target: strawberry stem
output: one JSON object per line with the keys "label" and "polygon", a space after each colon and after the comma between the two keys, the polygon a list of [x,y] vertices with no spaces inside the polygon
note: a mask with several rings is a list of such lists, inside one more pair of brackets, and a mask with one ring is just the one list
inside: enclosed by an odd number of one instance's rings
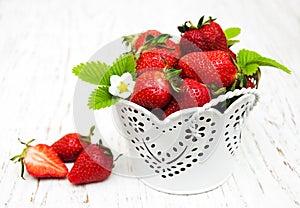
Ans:
{"label": "strawberry stem", "polygon": [[183,81],[184,80],[180,78],[179,75],[181,72],[181,70],[173,69],[174,68],[169,68],[168,70],[166,67],[163,71],[164,74],[166,79],[170,84],[173,90],[177,92],[181,91],[180,86]]}
{"label": "strawberry stem", "polygon": [[114,160],[115,163],[121,156],[122,156],[124,155],[122,153],[118,155]]}
{"label": "strawberry stem", "polygon": [[160,34],[159,36],[155,37],[153,35],[149,35],[146,37],[144,45],[139,48],[135,53],[135,58],[138,59],[140,55],[143,51],[149,50],[155,48],[162,48],[170,50],[175,50],[175,48],[170,48],[167,46],[166,45],[166,41],[173,37],[169,34]]}
{"label": "strawberry stem", "polygon": [[94,134],[95,126],[94,124],[90,129],[89,134],[90,135],[84,136],[81,135],[80,140],[86,142],[91,143],[91,138]]}
{"label": "strawberry stem", "polygon": [[18,140],[21,144],[27,146],[23,149],[22,153],[11,158],[10,160],[16,163],[16,162],[20,162],[21,166],[21,175],[20,173],[21,178],[25,180],[24,175],[23,177],[24,173],[24,163],[23,159],[25,158],[28,148],[31,147],[30,144],[31,143],[36,139],[32,139],[30,140],[26,143],[20,140],[20,138],[18,138]]}
{"label": "strawberry stem", "polygon": [[110,149],[102,144],[102,140],[100,138],[98,142],[96,145],[98,145],[100,147],[104,149],[104,153],[105,155],[113,157],[113,155]]}

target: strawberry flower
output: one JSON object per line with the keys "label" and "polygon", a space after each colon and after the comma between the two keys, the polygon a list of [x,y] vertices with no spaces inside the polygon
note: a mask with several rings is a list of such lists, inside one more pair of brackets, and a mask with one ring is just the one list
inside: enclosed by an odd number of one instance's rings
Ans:
{"label": "strawberry flower", "polygon": [[116,75],[112,75],[110,78],[110,82],[111,86],[109,88],[109,93],[112,95],[125,99],[129,97],[132,94],[135,83],[133,80],[132,76],[130,73],[126,72],[120,76]]}

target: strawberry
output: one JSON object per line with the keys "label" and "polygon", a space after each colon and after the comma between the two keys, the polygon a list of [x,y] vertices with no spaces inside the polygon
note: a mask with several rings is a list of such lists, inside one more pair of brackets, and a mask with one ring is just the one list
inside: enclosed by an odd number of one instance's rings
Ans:
{"label": "strawberry", "polygon": [[255,86],[251,80],[250,77],[246,77],[246,84],[245,88],[255,88]]}
{"label": "strawberry", "polygon": [[207,87],[203,84],[192,79],[186,78],[185,78],[182,83],[180,88],[181,90],[178,94],[178,96],[174,95],[181,109],[184,109],[192,107],[201,107],[205,104],[209,102],[211,99],[209,91]]}
{"label": "strawberry", "polygon": [[137,78],[133,92],[132,97],[131,95],[130,101],[142,106],[150,110],[153,109],[158,108],[162,108],[167,105],[171,98],[171,89],[169,84],[163,72],[155,71],[147,71],[142,74]]}
{"label": "strawberry", "polygon": [[162,33],[156,30],[147,30],[147,31],[140,34],[136,39],[133,44],[134,46],[135,51],[138,51],[140,47],[144,45],[146,41],[147,36],[152,35],[150,36],[156,37],[160,35]]}
{"label": "strawberry", "polygon": [[164,110],[165,117],[167,117],[171,114],[180,110],[180,107],[177,101],[175,101],[177,100],[173,98]]}
{"label": "strawberry", "polygon": [[74,164],[68,176],[68,180],[73,184],[83,184],[102,181],[108,178],[111,174],[113,166],[113,161],[114,163],[112,152],[106,147],[101,144],[91,144],[84,149],[79,155]]}
{"label": "strawberry", "polygon": [[[180,48],[183,55],[192,52],[200,51],[204,51],[219,50],[228,51],[227,39],[222,29],[218,23],[214,22],[215,20],[210,17],[207,21],[203,22],[204,16],[200,18],[196,28],[190,21],[185,22],[183,25],[178,27],[178,30],[183,33],[180,41]],[[189,22],[190,26],[187,26]]]}
{"label": "strawberry", "polygon": [[237,57],[235,53],[230,49],[227,50],[229,51],[227,51],[232,59],[235,61],[237,60]]}
{"label": "strawberry", "polygon": [[178,59],[175,57],[171,55],[167,55],[166,49],[157,49],[158,50],[147,51],[142,53],[139,58],[136,62],[136,71],[138,75],[139,75],[146,71],[150,71],[154,70],[159,71],[163,71],[164,68],[172,68],[176,64]]}
{"label": "strawberry", "polygon": [[179,45],[174,42],[169,38],[173,37],[168,34],[161,34],[156,37],[150,35],[146,37],[146,42],[141,46],[134,53],[137,60],[136,63],[136,71],[138,75],[146,71],[153,70],[157,70],[161,71],[165,68],[171,68],[175,66],[178,60],[180,53]]}
{"label": "strawberry", "polygon": [[92,126],[90,130],[90,134],[87,136],[82,136],[81,134],[75,133],[71,133],[67,134],[51,145],[51,146],[56,152],[62,160],[64,162],[74,162],[79,154],[85,147],[89,145],[91,141],[91,137],[96,126]]}
{"label": "strawberry", "polygon": [[62,161],[53,148],[45,144],[38,144],[34,146],[30,146],[30,143],[34,141],[34,139],[26,143],[19,141],[26,146],[20,155],[15,156],[10,160],[21,163],[21,176],[23,179],[24,169],[24,165],[25,165],[27,172],[34,177],[39,178],[63,178],[67,176],[68,170],[66,166]]}
{"label": "strawberry", "polygon": [[210,93],[207,87],[203,84],[194,80],[189,78],[185,78],[182,83],[180,87],[181,90],[173,95],[174,97],[165,109],[165,115],[166,117],[173,113],[182,109],[184,109],[194,107],[201,107],[205,104],[209,102],[210,102],[211,98]]}
{"label": "strawberry", "polygon": [[216,50],[217,51],[197,52],[193,52],[186,55],[181,58],[178,63],[178,68],[181,68],[186,76],[194,79],[207,85],[214,85],[218,87],[227,87],[231,85],[234,81],[237,73],[237,69],[235,65],[232,61],[230,55],[224,51]]}

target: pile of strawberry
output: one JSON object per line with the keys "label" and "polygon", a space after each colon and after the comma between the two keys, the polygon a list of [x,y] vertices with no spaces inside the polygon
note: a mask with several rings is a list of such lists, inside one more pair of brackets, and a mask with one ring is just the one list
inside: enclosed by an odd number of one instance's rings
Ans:
{"label": "pile of strawberry", "polygon": [[[229,48],[238,40],[231,40],[238,34],[225,34],[219,24],[210,17],[206,22],[202,16],[195,27],[189,20],[177,28],[181,33],[179,44],[172,40],[170,34],[163,34],[156,30],[149,30],[138,35],[125,36],[124,41],[127,45],[131,45],[131,52],[135,55],[137,77],[135,85],[130,101],[144,107],[153,112],[161,119],[179,110],[193,107],[202,106],[218,95],[240,88],[256,88],[260,74],[259,66],[272,66],[283,70],[290,73],[287,68],[275,61],[261,56],[254,52],[243,49],[237,55]],[[256,79],[256,85],[250,80]]]}
{"label": "pile of strawberry", "polygon": [[[114,159],[110,149],[102,145],[100,140],[99,144],[91,144],[91,137],[95,128],[93,125],[88,136],[83,136],[77,133],[70,133],[65,135],[50,146],[45,144],[38,144],[33,146],[29,145],[35,140],[33,139],[26,143],[19,141],[26,146],[20,155],[15,156],[10,160],[21,163],[21,176],[23,179],[24,169],[24,165],[25,165],[27,172],[34,177],[39,178],[63,178],[67,177],[72,184],[83,184],[103,181],[111,175]],[[69,172],[65,164],[65,163],[74,162],[74,164]]]}

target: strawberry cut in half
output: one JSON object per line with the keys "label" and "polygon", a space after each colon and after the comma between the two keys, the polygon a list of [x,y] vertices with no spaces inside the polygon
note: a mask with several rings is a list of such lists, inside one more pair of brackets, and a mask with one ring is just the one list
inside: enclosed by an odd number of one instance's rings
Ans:
{"label": "strawberry cut in half", "polygon": [[24,176],[24,165],[28,173],[34,177],[39,178],[64,178],[68,175],[68,170],[66,166],[62,161],[53,148],[45,144],[38,144],[34,146],[30,146],[30,143],[34,141],[34,139],[26,143],[19,140],[22,144],[26,146],[20,155],[17,155],[10,159],[13,161],[21,163],[21,176],[24,180],[23,174]]}

